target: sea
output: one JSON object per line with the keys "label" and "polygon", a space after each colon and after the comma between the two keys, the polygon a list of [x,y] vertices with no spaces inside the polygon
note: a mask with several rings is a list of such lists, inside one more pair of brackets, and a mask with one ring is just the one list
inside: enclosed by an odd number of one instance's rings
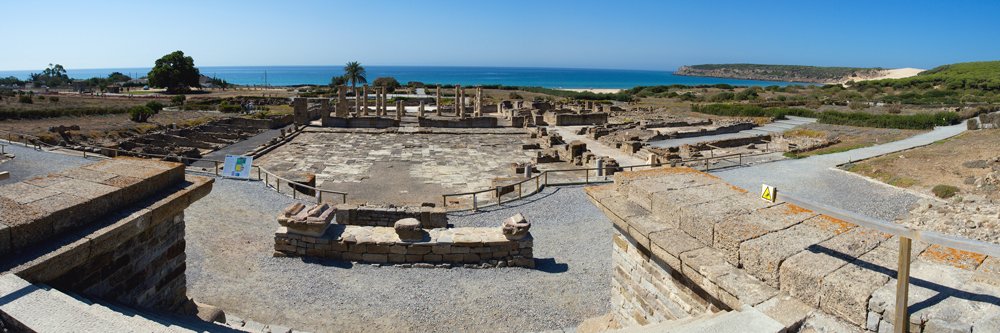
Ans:
{"label": "sea", "polygon": [[[557,89],[605,88],[612,89],[625,89],[637,86],[729,84],[736,86],[784,86],[803,83],[748,80],[673,75],[672,71],[604,69],[500,67],[394,66],[365,66],[368,82],[374,81],[377,77],[393,77],[403,84],[414,81],[430,84],[494,85],[543,87]],[[203,75],[223,79],[233,84],[248,85],[292,86],[309,84],[320,85],[329,84],[332,77],[343,73],[341,66],[207,66],[199,68]],[[120,72],[134,78],[145,76],[151,68],[125,68],[79,69],[67,68],[67,74],[73,79],[85,79],[93,77],[106,77],[113,72]],[[0,70],[0,77],[14,76],[24,80],[31,74],[42,70],[22,70],[6,71]]]}

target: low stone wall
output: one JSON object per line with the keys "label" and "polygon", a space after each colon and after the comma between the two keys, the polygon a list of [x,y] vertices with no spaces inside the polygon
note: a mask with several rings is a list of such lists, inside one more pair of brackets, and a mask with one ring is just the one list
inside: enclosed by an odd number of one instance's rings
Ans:
{"label": "low stone wall", "polygon": [[560,114],[551,112],[544,115],[544,120],[547,125],[554,126],[568,126],[591,125],[602,125],[608,123],[608,113],[590,113],[582,114],[564,113]]}
{"label": "low stone wall", "polygon": [[447,214],[445,208],[423,207],[414,207],[410,206],[398,207],[362,206],[351,204],[342,204],[336,206],[336,224],[346,225],[392,227],[396,221],[408,218],[413,218],[419,221],[422,228],[429,229],[447,227]]}
{"label": "low stone wall", "polygon": [[655,262],[655,258],[647,250],[625,234],[618,231],[613,237],[613,252],[612,262],[614,269],[612,277],[612,312],[619,325],[625,327],[650,324],[696,316],[726,308],[715,305],[692,290],[690,285],[683,283],[683,278],[677,277],[680,273]]}
{"label": "low stone wall", "polygon": [[311,237],[289,232],[288,227],[281,227],[275,233],[275,256],[305,256],[379,264],[408,264],[412,267],[449,267],[462,266],[474,268],[519,266],[524,267],[534,267],[532,248],[534,239],[529,235],[521,240],[510,240],[505,237],[500,228],[468,228],[436,229],[426,230],[423,238],[416,241],[401,240],[392,227],[371,227],[333,224],[322,237]]}
{"label": "low stone wall", "polygon": [[351,128],[380,128],[399,127],[399,121],[394,119],[381,117],[331,117],[323,119],[323,126],[326,127]]}
{"label": "low stone wall", "polygon": [[237,126],[264,129],[277,129],[293,124],[293,115],[286,115],[268,119],[256,119],[239,117],[229,118],[223,121],[225,123]]}
{"label": "low stone wall", "polygon": [[418,119],[420,127],[431,127],[454,128],[488,128],[497,127],[498,122],[497,118],[491,117],[478,117],[456,118],[447,119],[422,117]]}
{"label": "low stone wall", "polygon": [[[47,229],[25,229],[18,232],[43,233],[33,245],[13,248],[11,254],[0,257],[0,271],[15,274],[29,282],[46,284],[59,289],[135,307],[172,311],[181,310],[187,303],[185,270],[184,209],[211,191],[212,178],[184,176],[182,164],[138,159],[118,158],[11,185],[0,187],[0,194],[13,187],[24,191],[18,192],[25,205],[45,202],[41,195],[47,193],[52,201],[43,206],[55,209],[36,216],[36,222],[54,218],[57,222],[72,220],[72,226],[63,225],[67,232],[60,234]],[[71,204],[67,207],[56,206],[56,202]],[[78,215],[76,219],[69,218],[70,213]],[[23,212],[22,207],[11,212]],[[26,188],[27,184],[38,188]]]}

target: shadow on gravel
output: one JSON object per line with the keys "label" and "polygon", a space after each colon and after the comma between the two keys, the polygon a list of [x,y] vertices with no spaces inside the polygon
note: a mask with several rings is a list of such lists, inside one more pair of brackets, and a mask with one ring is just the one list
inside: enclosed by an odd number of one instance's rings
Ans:
{"label": "shadow on gravel", "polygon": [[543,272],[550,273],[562,273],[568,271],[568,265],[564,263],[557,263],[554,258],[544,258],[540,259],[536,258],[535,261],[535,269]]}
{"label": "shadow on gravel", "polygon": [[311,264],[315,264],[330,267],[334,267],[338,268],[349,269],[355,266],[349,261],[342,261],[330,259],[325,259],[309,257],[301,257],[301,261],[305,263]]}

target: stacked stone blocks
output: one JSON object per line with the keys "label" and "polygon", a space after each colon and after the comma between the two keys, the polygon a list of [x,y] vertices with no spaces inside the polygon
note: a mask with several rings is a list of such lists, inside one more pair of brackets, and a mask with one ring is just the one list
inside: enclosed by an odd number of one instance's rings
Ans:
{"label": "stacked stone blocks", "polygon": [[[615,241],[614,314],[622,325],[658,322],[683,317],[675,309],[688,309],[690,314],[719,309],[726,310],[752,306],[781,319],[787,327],[795,327],[812,314],[823,312],[860,329],[883,331],[892,327],[892,299],[895,289],[894,272],[898,250],[898,241],[886,234],[863,228],[786,203],[772,204],[722,182],[713,176],[685,168],[664,168],[616,175],[615,184],[586,189],[591,200],[603,210],[618,230]],[[948,286],[967,288],[985,294],[1000,294],[1000,278],[974,272],[991,270],[989,263],[995,259],[954,250],[942,252],[948,255],[928,256],[927,245],[915,241],[914,248],[916,267],[946,271],[950,274],[930,274],[926,276],[963,276]],[[987,315],[992,311],[1000,311],[1000,305],[967,299],[936,306],[932,304],[911,317],[911,330],[927,329],[932,322],[938,330],[997,327],[1000,317]],[[955,306],[973,314],[961,316],[969,321],[955,326],[953,313]],[[939,258],[936,264],[927,264],[928,257]],[[679,298],[679,294],[698,297]],[[977,282],[975,277],[991,282]]]}

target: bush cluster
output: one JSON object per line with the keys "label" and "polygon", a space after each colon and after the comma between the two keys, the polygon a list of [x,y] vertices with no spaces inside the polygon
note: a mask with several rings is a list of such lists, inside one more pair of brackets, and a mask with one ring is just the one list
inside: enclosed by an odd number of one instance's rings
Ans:
{"label": "bush cluster", "polygon": [[931,129],[936,126],[944,126],[958,124],[962,118],[959,114],[951,112],[942,112],[931,114],[900,115],[896,114],[876,114],[860,112],[838,112],[834,111],[820,112],[799,108],[763,108],[758,106],[741,104],[718,104],[700,105],[696,104],[692,106],[692,111],[702,113],[723,116],[746,117],[771,117],[777,119],[785,119],[787,115],[815,118],[821,123],[849,126],[906,129]]}
{"label": "bush cluster", "polygon": [[156,113],[148,107],[144,105],[139,106],[135,106],[128,109],[128,112],[132,121],[137,122],[145,122]]}

